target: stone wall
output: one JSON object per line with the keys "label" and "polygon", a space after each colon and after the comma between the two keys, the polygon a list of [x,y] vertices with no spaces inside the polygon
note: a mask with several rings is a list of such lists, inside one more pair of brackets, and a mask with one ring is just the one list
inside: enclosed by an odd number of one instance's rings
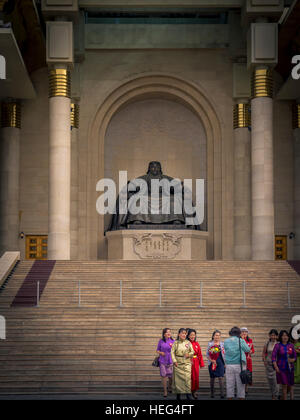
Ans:
{"label": "stone wall", "polygon": [[[208,187],[216,189],[210,197],[220,197],[219,201],[212,200],[209,206],[213,208],[214,228],[219,230],[220,251],[217,256],[226,259],[233,259],[233,162],[232,93],[232,63],[225,49],[208,50],[189,50],[105,50],[87,50],[80,71],[81,87],[80,110],[80,126],[78,132],[79,176],[78,209],[78,259],[106,258],[105,240],[101,233],[102,225],[95,226],[91,214],[97,221],[96,202],[91,195],[93,190],[96,198],[96,176],[116,173],[120,160],[116,161],[115,157],[133,165],[128,176],[144,174],[148,160],[157,159],[157,154],[142,160],[142,146],[150,153],[150,142],[162,135],[167,142],[163,144],[161,158],[164,172],[171,176],[185,177],[189,175],[202,177],[205,163],[203,152],[209,129],[213,132],[216,122],[212,125],[210,117],[211,109],[216,113],[221,135],[220,143],[209,143],[207,150],[207,171],[215,176],[208,177]],[[37,92],[37,99],[23,102],[22,111],[20,195],[20,230],[27,234],[47,234],[48,222],[48,86],[47,69],[41,69],[31,76]],[[170,97],[152,97],[150,92],[142,97],[135,98],[133,93],[131,101],[110,118],[106,115],[108,129],[106,133],[103,153],[92,149],[90,144],[97,144],[98,138],[90,139],[96,115],[105,100],[129,81],[142,75],[163,75],[180,79],[195,86],[209,105],[210,111],[203,109],[203,118],[207,119],[205,123],[185,105]],[[292,188],[293,184],[292,147],[292,136],[289,103],[276,103],[274,107],[275,161],[275,234],[283,234],[293,230]],[[152,111],[147,116],[147,126],[143,128],[142,121],[138,123],[138,134],[132,129],[130,119],[126,124],[126,130],[121,134],[122,122],[136,114],[140,119],[149,104]],[[134,147],[134,154],[120,152],[122,138],[129,144],[137,146],[140,138],[141,144],[139,148]],[[192,164],[188,165],[188,158],[181,159],[180,155],[187,141]],[[96,159],[101,170],[92,179],[90,163]],[[212,169],[209,164],[209,156],[213,152],[215,161],[218,157],[220,164]],[[162,122],[155,126],[154,121],[158,119],[155,103],[160,104]],[[183,139],[184,130],[180,116],[188,119],[186,135]],[[167,144],[176,144],[176,152],[167,153]],[[24,258],[25,240],[20,239],[21,258]],[[292,256],[292,241],[289,241],[289,256]],[[154,148],[160,153],[158,140]],[[170,122],[174,111],[174,127]],[[107,167],[101,166],[102,158]],[[214,258],[213,251],[208,256]]]}

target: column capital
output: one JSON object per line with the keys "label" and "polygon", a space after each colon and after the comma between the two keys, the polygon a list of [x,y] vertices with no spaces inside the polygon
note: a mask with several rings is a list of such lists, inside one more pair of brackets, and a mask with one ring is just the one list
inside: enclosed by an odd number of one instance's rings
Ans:
{"label": "column capital", "polygon": [[233,110],[233,125],[234,129],[241,128],[249,128],[251,125],[251,120],[250,107],[249,103],[242,101],[240,101],[234,105]]}
{"label": "column capital", "polygon": [[2,102],[1,105],[1,128],[3,128],[8,127],[21,129],[21,105],[19,102],[12,100],[13,101]]}
{"label": "column capital", "polygon": [[79,127],[79,104],[73,101],[71,103],[71,129],[75,128],[78,129]]}
{"label": "column capital", "polygon": [[292,111],[292,123],[293,129],[299,129],[300,127],[300,104],[296,102],[293,104]]}
{"label": "column capital", "polygon": [[66,68],[55,68],[49,67],[49,98],[58,96],[70,98],[71,96],[71,78],[70,71]]}
{"label": "column capital", "polygon": [[252,99],[262,97],[266,97],[273,98],[273,74],[271,69],[266,66],[259,65],[255,68],[252,75],[251,86],[251,93]]}

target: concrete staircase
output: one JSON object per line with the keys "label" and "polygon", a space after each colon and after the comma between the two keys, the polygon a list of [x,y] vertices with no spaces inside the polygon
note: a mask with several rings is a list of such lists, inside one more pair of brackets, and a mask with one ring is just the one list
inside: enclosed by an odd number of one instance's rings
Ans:
{"label": "concrete staircase", "polygon": [[[128,395],[156,393],[160,397],[161,389],[158,369],[151,366],[158,340],[164,327],[172,328],[174,338],[179,327],[192,327],[198,331],[198,338],[204,354],[212,332],[216,327],[223,332],[223,339],[227,338],[229,329],[234,325],[247,326],[251,333],[256,351],[254,358],[254,391],[267,387],[261,355],[263,345],[271,328],[290,329],[292,316],[300,313],[300,297],[299,276],[287,262],[237,262],[227,261],[183,262],[119,261],[113,262],[57,261],[41,298],[39,307],[9,307],[33,263],[29,261],[21,261],[0,297],[0,315],[5,316],[7,324],[7,339],[0,342],[0,394],[113,394]],[[200,386],[204,391],[208,389],[209,381],[207,366],[200,373]],[[243,307],[243,280],[246,286],[246,307]],[[120,307],[120,280],[122,280],[122,307]],[[202,281],[202,307],[200,307],[200,285]],[[78,296],[80,280],[80,301]]]}

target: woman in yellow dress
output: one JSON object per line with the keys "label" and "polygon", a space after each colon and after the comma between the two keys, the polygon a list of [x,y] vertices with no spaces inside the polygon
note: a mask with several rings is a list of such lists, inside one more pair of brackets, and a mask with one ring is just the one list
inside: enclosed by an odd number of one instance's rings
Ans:
{"label": "woman in yellow dress", "polygon": [[172,347],[171,351],[171,355],[173,363],[173,378],[172,385],[173,393],[177,395],[177,399],[180,400],[181,394],[185,394],[187,399],[191,399],[191,359],[194,355],[194,351],[191,342],[186,339],[187,334],[187,330],[184,328],[180,328],[178,332],[178,336]]}

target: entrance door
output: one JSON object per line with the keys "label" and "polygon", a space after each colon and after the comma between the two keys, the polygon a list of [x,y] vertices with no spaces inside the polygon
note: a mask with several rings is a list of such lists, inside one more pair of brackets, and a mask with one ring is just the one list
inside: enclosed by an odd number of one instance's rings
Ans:
{"label": "entrance door", "polygon": [[27,235],[26,238],[26,259],[31,259],[46,260],[47,258],[47,245],[48,237],[45,235]]}
{"label": "entrance door", "polygon": [[287,258],[287,236],[275,236],[275,260],[286,260]]}

